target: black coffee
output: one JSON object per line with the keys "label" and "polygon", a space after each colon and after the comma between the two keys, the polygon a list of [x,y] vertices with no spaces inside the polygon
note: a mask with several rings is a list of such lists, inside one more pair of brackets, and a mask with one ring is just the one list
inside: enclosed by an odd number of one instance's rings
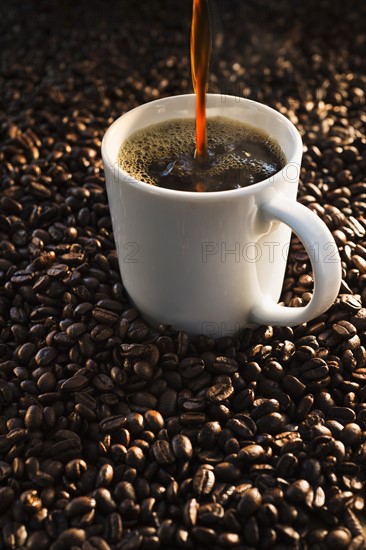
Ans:
{"label": "black coffee", "polygon": [[201,159],[195,159],[195,119],[177,119],[153,125],[136,132],[127,139],[120,148],[118,160],[120,167],[134,178],[156,186],[177,190],[203,192],[222,191],[245,187],[268,178],[283,168],[286,163],[286,157],[278,143],[265,132],[247,124],[223,117],[215,117],[207,120],[208,154],[204,163]]}

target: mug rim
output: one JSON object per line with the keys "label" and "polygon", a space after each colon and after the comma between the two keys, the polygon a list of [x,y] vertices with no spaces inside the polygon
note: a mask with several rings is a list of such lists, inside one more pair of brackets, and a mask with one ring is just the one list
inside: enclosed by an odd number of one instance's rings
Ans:
{"label": "mug rim", "polygon": [[[149,184],[141,180],[136,179],[120,167],[116,159],[113,160],[108,149],[109,145],[109,141],[114,128],[119,125],[124,117],[133,113],[138,110],[147,109],[151,106],[156,106],[160,103],[165,103],[168,101],[177,101],[189,98],[195,98],[196,94],[192,93],[165,97],[147,102],[127,111],[115,120],[112,123],[107,129],[102,139],[101,150],[105,173],[107,168],[111,170],[114,175],[114,184],[121,183],[141,189],[142,192],[152,194],[163,197],[167,199],[182,200],[186,199],[198,201],[207,201],[233,198],[258,192],[270,185],[275,185],[277,181],[282,175],[291,165],[296,164],[298,171],[298,176],[290,181],[297,183],[299,179],[300,171],[300,166],[295,161],[299,154],[302,154],[302,140],[298,130],[292,122],[285,116],[275,109],[266,105],[253,100],[228,94],[224,94],[206,93],[207,99],[222,97],[234,99],[237,104],[241,104],[245,103],[255,107],[265,112],[270,116],[278,118],[287,125],[295,144],[293,153],[283,168],[268,178],[244,187],[220,191],[208,191],[200,193],[193,191],[188,191],[172,189]],[[170,120],[170,116],[165,120]]]}

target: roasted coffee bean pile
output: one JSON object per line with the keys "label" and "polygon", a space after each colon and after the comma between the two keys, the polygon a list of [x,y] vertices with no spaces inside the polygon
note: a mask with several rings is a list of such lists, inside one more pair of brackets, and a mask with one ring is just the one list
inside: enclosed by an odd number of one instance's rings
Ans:
{"label": "roasted coffee bean pile", "polygon": [[[104,183],[100,151],[102,134],[115,117],[146,100],[191,91],[188,52],[191,2],[103,2],[92,1],[26,3],[16,0],[1,5],[0,156],[1,166],[0,267],[0,549],[45,550],[262,549],[365,549],[366,381],[366,233],[365,37],[366,3],[352,0],[216,2],[214,54],[210,90],[248,96],[276,107],[296,123],[305,140],[299,199],[327,223],[340,249],[344,278],[337,302],[323,316],[297,328],[262,327],[214,340],[147,326],[126,299],[119,273]],[[282,301],[295,307],[309,302],[313,284],[310,262],[299,242],[293,238]]]}

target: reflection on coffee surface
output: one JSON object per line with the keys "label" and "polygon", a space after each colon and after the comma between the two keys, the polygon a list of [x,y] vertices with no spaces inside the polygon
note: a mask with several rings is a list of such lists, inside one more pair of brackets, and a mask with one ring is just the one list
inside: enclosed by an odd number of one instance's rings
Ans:
{"label": "reflection on coffee surface", "polygon": [[157,186],[176,190],[204,192],[229,190],[248,186],[266,179],[282,169],[286,163],[286,157],[278,143],[265,132],[252,126],[224,117],[215,117],[207,119],[208,139],[208,154],[204,163],[195,160],[195,119],[174,119],[153,125],[136,132],[125,141],[120,148],[118,160],[120,167],[135,179]]}

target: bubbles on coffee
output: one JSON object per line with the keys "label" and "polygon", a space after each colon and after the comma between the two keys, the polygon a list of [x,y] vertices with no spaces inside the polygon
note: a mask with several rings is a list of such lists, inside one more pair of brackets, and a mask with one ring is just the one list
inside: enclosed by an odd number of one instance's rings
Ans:
{"label": "bubbles on coffee", "polygon": [[134,133],[122,144],[119,152],[118,161],[121,168],[134,178],[151,185],[185,191],[221,191],[244,187],[266,179],[283,168],[286,163],[286,157],[278,143],[265,132],[252,126],[224,117],[214,117],[207,120],[208,140],[208,153],[205,161],[195,159],[195,119],[176,119],[152,125]]}

